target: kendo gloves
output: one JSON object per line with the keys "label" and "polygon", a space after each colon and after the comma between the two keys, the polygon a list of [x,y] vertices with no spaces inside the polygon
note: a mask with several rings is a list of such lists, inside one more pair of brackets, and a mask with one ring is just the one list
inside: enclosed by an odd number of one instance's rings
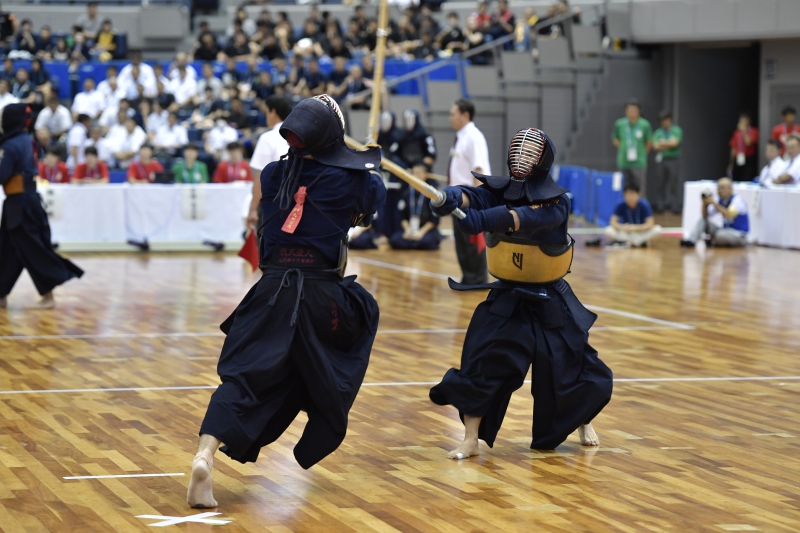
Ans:
{"label": "kendo gloves", "polygon": [[451,186],[444,189],[443,192],[445,196],[445,201],[441,206],[436,206],[431,202],[431,208],[434,213],[439,216],[445,216],[450,214],[462,204],[463,198],[461,186]]}
{"label": "kendo gloves", "polygon": [[515,222],[512,215],[506,206],[499,206],[492,208],[483,210],[479,210],[468,208],[464,210],[466,217],[462,220],[458,221],[459,228],[465,232],[474,235],[483,232],[500,232],[502,233],[514,231]]}

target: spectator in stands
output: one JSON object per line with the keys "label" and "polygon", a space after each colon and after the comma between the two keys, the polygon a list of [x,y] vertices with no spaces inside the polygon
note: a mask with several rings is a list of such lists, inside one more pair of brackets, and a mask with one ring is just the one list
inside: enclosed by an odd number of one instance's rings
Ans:
{"label": "spectator in stands", "polygon": [[660,235],[662,230],[661,226],[656,225],[652,209],[648,201],[641,196],[638,182],[629,182],[624,185],[624,201],[617,205],[611,218],[610,224],[605,230],[605,234],[612,242],[612,246],[625,246],[646,247],[651,239],[655,236]]}
{"label": "spectator in stands", "polygon": [[800,135],[800,124],[795,123],[796,117],[796,109],[791,106],[787,106],[782,111],[783,122],[774,127],[771,134],[771,139],[776,140],[782,143],[781,156],[783,156],[785,149],[785,144],[790,135]]}
{"label": "spectator in stands", "polygon": [[261,22],[265,24],[268,31],[270,32],[274,31],[275,24],[272,20],[270,12],[265,9],[260,12],[259,19],[257,22]]}
{"label": "spectator in stands", "polygon": [[[16,33],[18,28],[18,23],[15,16],[11,13],[5,12],[0,7],[0,45],[8,44]],[[5,46],[0,46],[0,48],[5,48]]]}
{"label": "spectator in stands", "polygon": [[28,103],[35,101],[36,97],[33,85],[30,80],[30,76],[29,71],[25,68],[18,68],[15,74],[15,80],[11,89],[11,93],[19,102]]}
{"label": "spectator in stands", "polygon": [[155,138],[156,132],[163,126],[167,126],[169,122],[169,112],[161,106],[159,100],[153,100],[151,104],[151,112],[145,119],[146,130],[152,142]]}
{"label": "spectator in stands", "polygon": [[54,48],[51,53],[51,59],[54,61],[64,62],[69,60],[69,49],[66,42],[65,38],[59,36],[56,40],[56,44]]}
{"label": "spectator in stands", "polygon": [[208,129],[213,127],[215,120],[221,115],[225,105],[221,100],[215,97],[212,88],[207,86],[205,89],[205,93],[203,98],[193,112],[189,120],[193,124],[199,129]]}
{"label": "spectator in stands", "polygon": [[94,46],[89,53],[101,61],[109,61],[115,58],[118,46],[118,39],[116,34],[113,29],[112,23],[110,19],[105,19],[102,24],[101,29],[97,36]]}
{"label": "spectator in stands", "polygon": [[110,165],[114,163],[113,153],[106,138],[103,137],[103,132],[100,126],[95,125],[90,128],[89,133],[89,138],[87,141],[87,147],[91,146],[95,147],[98,152],[98,156],[100,160],[106,162]]}
{"label": "spectator in stands", "polygon": [[174,111],[178,108],[175,102],[175,96],[166,90],[166,87],[161,81],[157,81],[157,91],[154,100],[158,100],[162,108],[166,109],[170,111]]}
{"label": "spectator in stands", "polygon": [[183,155],[183,159],[173,164],[171,170],[173,174],[175,183],[185,183],[189,184],[208,183],[209,179],[207,166],[204,162],[198,161],[199,150],[196,144],[190,143],[184,148]]}
{"label": "spectator in stands", "polygon": [[32,22],[28,19],[24,19],[21,23],[13,46],[15,50],[27,52],[32,56],[36,54],[38,50],[38,43],[32,31]]}
{"label": "spectator in stands", "polygon": [[653,136],[653,148],[656,152],[655,160],[657,173],[659,178],[660,191],[657,197],[657,204],[656,211],[660,212],[666,209],[676,214],[681,212],[682,206],[682,193],[683,185],[680,179],[680,163],[681,145],[683,136],[682,129],[672,123],[672,114],[668,111],[662,111],[659,116],[661,127],[656,130]]}
{"label": "spectator in stands", "polygon": [[241,83],[250,87],[253,85],[258,78],[259,69],[255,55],[251,55],[246,58],[247,69],[241,73]]}
{"label": "spectator in stands", "polygon": [[787,139],[785,143],[788,165],[785,171],[778,177],[773,182],[778,185],[796,185],[800,184],[800,136],[796,135],[792,135]]}
{"label": "spectator in stands", "polygon": [[[98,122],[98,123],[106,132],[116,125],[124,126],[124,119],[130,117],[135,117],[136,114],[134,109],[132,108],[131,101],[125,98],[123,98],[118,101],[116,105],[109,105],[104,110]],[[120,122],[119,118],[120,116],[124,117]],[[122,116],[118,113],[122,111]]]}
{"label": "spectator in stands", "polygon": [[55,48],[55,44],[53,41],[51,28],[47,25],[43,25],[40,30],[39,35],[37,38],[37,46],[36,57],[48,61],[52,59],[52,53]]}
{"label": "spectator in stands", "polygon": [[439,34],[436,39],[439,49],[444,51],[449,50],[453,52],[459,52],[463,49],[465,39],[464,34],[460,28],[459,23],[459,17],[457,12],[452,12],[448,14],[447,25]]}
{"label": "spectator in stands", "polygon": [[160,63],[155,63],[153,66],[154,75],[155,75],[157,83],[159,82],[163,84],[167,89],[169,86],[170,80],[177,76],[177,70],[175,70],[176,76],[165,76],[164,71],[164,66]]}
{"label": "spectator in stands", "polygon": [[747,113],[742,113],[739,118],[737,128],[734,132],[729,142],[730,150],[730,161],[728,169],[730,177],[735,181],[751,181],[757,174],[757,150],[758,146],[759,132],[757,128],[752,126],[750,117]]}
{"label": "spectator in stands", "polygon": [[[179,77],[180,70],[181,66],[185,68],[187,76],[195,81],[199,78],[197,70],[193,66],[189,64],[189,56],[183,52],[176,53],[174,61],[169,66],[167,80],[162,80],[166,84],[169,80],[173,80]],[[158,66],[161,66],[159,62]]]}
{"label": "spectator in stands", "polygon": [[[274,85],[277,86],[285,85],[288,81],[289,71],[287,67],[286,60],[284,57],[278,57],[271,61],[271,68],[270,73],[272,77]],[[346,60],[345,62],[342,64],[346,64]],[[345,71],[345,76],[347,75]]]}
{"label": "spectator in stands", "polygon": [[96,38],[102,27],[102,22],[97,13],[98,2],[89,2],[87,5],[87,12],[78,16],[75,22],[75,25],[81,27],[87,38],[92,39]]}
{"label": "spectator in stands", "polygon": [[702,195],[702,217],[697,223],[686,240],[681,240],[680,245],[684,247],[693,247],[703,234],[708,235],[707,245],[712,246],[737,247],[746,246],[749,227],[748,206],[744,200],[733,192],[733,181],[726,177],[718,180],[717,185],[717,199],[709,192]]}
{"label": "spectator in stands", "polygon": [[195,104],[198,105],[205,100],[205,91],[207,87],[211,89],[215,98],[219,98],[222,92],[223,84],[221,80],[215,76],[212,63],[208,62],[203,64],[202,71],[202,76],[197,85],[195,100]]}
{"label": "spectator in stands", "polygon": [[74,29],[72,38],[73,42],[69,52],[69,57],[80,62],[88,61],[90,58],[91,51],[87,43],[85,34],[81,31]]}
{"label": "spectator in stands", "polygon": [[2,79],[6,79],[9,83],[9,86],[14,83],[15,79],[15,69],[14,60],[7,56],[3,61],[2,73],[0,76]]}
{"label": "spectator in stands", "polygon": [[238,181],[252,181],[253,179],[248,163],[243,160],[243,147],[237,140],[228,144],[226,148],[230,157],[229,161],[220,162],[215,169],[213,180],[214,183],[230,183]]}
{"label": "spectator in stands", "polygon": [[[257,27],[254,21],[250,19],[246,10],[240,7],[235,16],[234,21],[239,23],[242,31],[246,34],[246,37],[252,36],[256,31]],[[225,34],[229,37],[234,37],[236,32],[232,23]]]}
{"label": "spectator in stands", "polygon": [[222,114],[227,116],[227,120],[230,125],[247,135],[251,128],[251,116],[245,111],[242,99],[235,97],[230,100],[231,107],[227,114]]}
{"label": "spectator in stands", "polygon": [[[344,36],[344,44],[352,51],[361,51],[366,50],[365,36],[357,19],[351,19],[348,26],[348,29]],[[401,31],[408,31],[409,28],[413,29],[406,16],[405,18],[401,18]]]}
{"label": "spectator in stands", "polygon": [[294,87],[293,92],[296,95],[301,95],[305,98],[319,95],[324,93],[327,85],[327,77],[320,71],[317,59],[312,57],[309,61],[308,66],[302,72],[296,86]]}
{"label": "spectator in stands", "polygon": [[626,184],[636,184],[639,191],[646,192],[647,156],[652,146],[652,129],[649,121],[641,117],[641,108],[639,102],[631,98],[625,106],[625,117],[618,119],[615,124],[612,139],[614,145],[617,149],[617,167],[624,174]]}
{"label": "spectator in stands", "polygon": [[30,81],[34,91],[38,94],[35,101],[38,103],[46,102],[50,95],[53,87],[52,85],[50,73],[45,68],[41,59],[39,58],[34,58],[31,62]]}
{"label": "spectator in stands", "polygon": [[228,58],[226,61],[226,68],[220,77],[222,81],[224,86],[228,87],[233,86],[238,86],[242,79],[242,74],[236,68],[236,60],[232,58]]}
{"label": "spectator in stands", "polygon": [[83,85],[83,92],[77,94],[73,100],[72,113],[75,118],[81,114],[87,115],[93,120],[98,118],[103,111],[106,104],[104,96],[96,90],[94,78],[85,78]]}
{"label": "spectator in stands", "polygon": [[365,83],[368,87],[372,87],[372,81],[374,77],[374,62],[371,54],[365,54],[361,59],[361,63],[362,75]]}
{"label": "spectator in stands", "polygon": [[274,94],[275,90],[270,72],[266,70],[262,70],[259,74],[257,81],[253,84],[252,89],[253,98],[258,101],[263,101],[265,100]]}
{"label": "spectator in stands", "polygon": [[0,78],[0,110],[2,110],[6,105],[19,102],[19,101],[14,95],[9,92],[9,81],[4,78]]}
{"label": "spectator in stands", "polygon": [[[142,146],[147,143],[147,137],[144,131],[136,122],[134,118],[121,116],[118,119],[123,121],[124,126],[117,126],[114,128],[123,128],[119,134],[110,132],[108,137],[109,147],[113,152],[113,156],[118,166],[122,168],[128,167]],[[112,136],[114,140],[111,146]],[[120,110],[120,114],[125,113]]]}
{"label": "spectator in stands", "polygon": [[134,184],[146,184],[155,182],[155,174],[165,171],[162,164],[153,158],[153,149],[149,144],[144,144],[139,150],[139,155],[137,159],[132,162],[128,168],[127,175],[127,182]]}
{"label": "spectator in stands", "polygon": [[217,61],[221,59],[222,50],[212,32],[207,31],[200,34],[198,41],[195,45],[193,53],[193,60],[198,61]]}
{"label": "spectator in stands", "polygon": [[170,112],[167,125],[162,127],[157,130],[153,146],[155,152],[158,157],[175,157],[179,152],[188,142],[188,133],[185,127],[179,124],[178,114]]}
{"label": "spectator in stands", "polygon": [[334,67],[329,75],[327,93],[337,98],[344,98],[346,95],[349,74],[346,68],[347,64],[346,58],[339,57],[334,60]]}
{"label": "spectator in stands", "polygon": [[338,35],[334,35],[329,41],[330,42],[330,46],[327,52],[327,54],[330,58],[334,59],[337,57],[343,57],[348,60],[352,58],[352,55],[350,51],[345,45],[342,37]]}
{"label": "spectator in stands", "polygon": [[85,162],[77,165],[73,174],[71,182],[74,184],[100,184],[109,182],[109,170],[107,164],[99,159],[97,150],[94,146],[90,146],[85,149]]}
{"label": "spectator in stands", "polygon": [[284,56],[284,51],[273,34],[269,34],[260,42],[260,55],[267,60],[272,61],[277,58]]}
{"label": "spectator in stands", "polygon": [[205,134],[205,151],[213,156],[216,161],[221,159],[228,144],[238,140],[238,133],[235,129],[231,127],[225,119],[219,118],[216,122],[215,126]]}
{"label": "spectator in stands", "polygon": [[251,50],[248,42],[247,37],[243,31],[239,31],[234,36],[224,50],[224,53],[227,58],[236,60],[237,61],[241,61],[245,60],[247,56],[251,54]]}
{"label": "spectator in stands", "polygon": [[102,81],[98,84],[96,89],[103,98],[105,107],[118,106],[119,101],[125,97],[124,90],[118,85],[118,69],[114,66],[109,66],[106,70],[106,79]]}
{"label": "spectator in stands", "polygon": [[91,122],[91,118],[85,114],[79,114],[75,122],[68,132],[67,145],[67,151],[68,155],[67,164],[71,169],[75,169],[76,165],[85,162],[84,152],[87,144],[88,136],[88,128]]}
{"label": "spectator in stands", "polygon": [[[485,33],[479,30],[478,25],[477,18],[471,15],[467,18],[464,32],[465,36],[464,49],[470,51],[483,45],[487,42]],[[473,64],[480,65],[486,65],[492,63],[492,51],[488,50],[469,57]]]}
{"label": "spectator in stands", "polygon": [[275,29],[274,33],[279,45],[284,52],[285,53],[292,49],[295,43],[295,39],[293,34],[293,30],[290,24],[284,21],[279,21]]}
{"label": "spectator in stands", "polygon": [[168,91],[175,97],[175,101],[179,108],[184,108],[194,106],[194,99],[197,93],[197,82],[187,74],[187,68],[184,64],[178,67],[178,76],[170,81]]}
{"label": "spectator in stands", "polygon": [[[141,84],[144,88],[144,95],[149,98],[155,97],[158,93],[157,84],[157,80],[153,68],[142,62],[142,56],[141,51],[133,50],[130,54],[131,63],[123,67],[119,74],[118,84],[125,90],[127,95],[132,94],[137,95],[136,85]],[[132,75],[135,68],[137,75]],[[133,92],[128,88],[133,85]]]}
{"label": "spectator in stands", "polygon": [[421,39],[419,44],[414,50],[414,57],[418,59],[432,60],[437,57],[437,49],[435,44],[433,41],[433,35],[427,31],[423,31],[420,35]]}
{"label": "spectator in stands", "polygon": [[52,138],[57,140],[63,135],[67,133],[72,126],[73,120],[70,112],[65,106],[61,105],[58,96],[51,96],[47,102],[47,106],[40,111],[34,126],[36,130],[44,128],[48,130]]}
{"label": "spectator in stands", "polygon": [[774,139],[770,139],[767,143],[765,150],[765,154],[767,161],[758,178],[758,183],[765,187],[771,187],[776,179],[783,174],[790,164],[781,157],[781,152],[784,147],[781,140]]}
{"label": "spectator in stands", "polygon": [[60,160],[58,148],[50,147],[46,151],[45,156],[42,161],[38,164],[38,172],[39,178],[51,183],[70,183],[70,175],[69,170],[65,163]]}
{"label": "spectator in stands", "polygon": [[492,18],[492,23],[490,33],[496,38],[511,34],[515,31],[516,21],[514,14],[509,8],[508,4],[508,0],[498,0],[498,8],[495,14]]}

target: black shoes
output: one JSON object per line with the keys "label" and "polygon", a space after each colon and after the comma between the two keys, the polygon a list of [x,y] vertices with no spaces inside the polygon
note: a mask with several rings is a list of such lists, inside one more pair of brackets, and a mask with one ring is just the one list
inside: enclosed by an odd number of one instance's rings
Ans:
{"label": "black shoes", "polygon": [[691,241],[682,239],[680,242],[680,247],[685,248],[693,248],[695,247],[695,243]]}

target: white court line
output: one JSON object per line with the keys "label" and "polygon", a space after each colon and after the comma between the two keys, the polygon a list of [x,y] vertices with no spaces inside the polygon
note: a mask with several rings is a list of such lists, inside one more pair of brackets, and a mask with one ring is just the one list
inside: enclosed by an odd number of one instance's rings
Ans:
{"label": "white court line", "polygon": [[26,336],[20,335],[16,335],[0,336],[0,341],[29,340],[47,340],[70,339],[117,339],[140,338],[168,338],[173,337],[177,338],[184,337],[225,337],[224,333],[220,332],[203,333],[191,332],[179,333],[120,333],[98,334],[66,334],[44,335],[30,335]]}
{"label": "white court line", "polygon": [[396,264],[359,257],[352,257],[353,261],[392,270],[400,271],[412,274],[446,280],[452,276],[431,272]]}
{"label": "white court line", "polygon": [[[216,390],[219,386],[193,386],[147,387],[112,388],[76,389],[28,390],[12,390],[0,391],[0,395],[60,393],[122,392],[200,390]],[[789,381],[800,380],[800,376],[729,376],[725,377],[675,377],[653,378],[615,378],[614,382],[622,383],[631,382],[703,382],[726,381]],[[392,386],[422,386],[435,385],[440,382],[373,382],[363,383],[362,386],[369,387]],[[525,383],[531,383],[531,380],[525,380]]]}
{"label": "white court line", "polygon": [[63,479],[68,480],[97,479],[126,478],[156,477],[167,477],[184,476],[184,473],[158,473],[154,474],[138,474],[116,475],[85,476],[71,476],[63,477]]}
{"label": "white court line", "polygon": [[686,330],[691,330],[695,329],[695,326],[653,318],[642,315],[591,305],[586,305],[587,309],[598,311],[604,313],[612,314],[637,320],[658,324],[672,328]]}

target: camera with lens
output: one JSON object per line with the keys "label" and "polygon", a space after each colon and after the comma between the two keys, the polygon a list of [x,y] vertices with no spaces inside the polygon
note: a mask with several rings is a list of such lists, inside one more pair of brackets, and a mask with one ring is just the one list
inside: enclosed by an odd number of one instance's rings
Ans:
{"label": "camera with lens", "polygon": [[713,192],[709,190],[706,190],[702,192],[701,197],[704,199],[709,199],[713,197]]}

